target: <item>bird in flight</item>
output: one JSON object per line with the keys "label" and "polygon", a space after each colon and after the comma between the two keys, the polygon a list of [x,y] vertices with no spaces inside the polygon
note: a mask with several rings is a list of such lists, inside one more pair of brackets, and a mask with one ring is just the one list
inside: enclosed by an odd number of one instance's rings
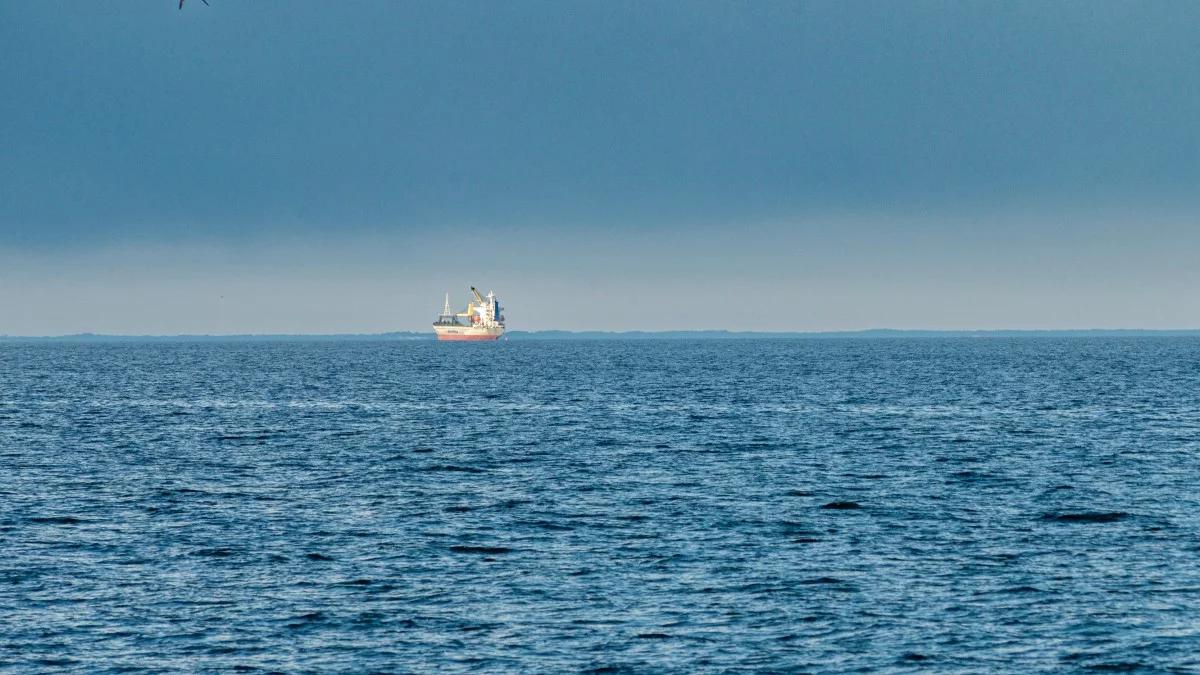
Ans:
{"label": "bird in flight", "polygon": [[[181,10],[183,7],[185,0],[179,0],[179,9]],[[208,2],[208,0],[201,0],[206,6],[210,6]]]}

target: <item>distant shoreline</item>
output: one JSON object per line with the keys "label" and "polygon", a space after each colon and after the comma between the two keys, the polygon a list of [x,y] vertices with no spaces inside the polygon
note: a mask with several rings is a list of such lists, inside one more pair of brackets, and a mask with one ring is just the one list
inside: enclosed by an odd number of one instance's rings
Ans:
{"label": "distant shoreline", "polygon": [[[510,331],[505,337],[514,340],[687,340],[756,339],[866,339],[889,338],[990,338],[1042,337],[1055,338],[1136,337],[1200,337],[1200,329],[1085,329],[1063,330],[933,330],[868,329],[853,331],[774,332],[706,330],[680,331]],[[160,342],[271,341],[435,341],[433,332],[402,331],[370,334],[245,334],[211,335],[109,335],[88,333],[53,336],[16,336],[0,335],[0,342]]]}

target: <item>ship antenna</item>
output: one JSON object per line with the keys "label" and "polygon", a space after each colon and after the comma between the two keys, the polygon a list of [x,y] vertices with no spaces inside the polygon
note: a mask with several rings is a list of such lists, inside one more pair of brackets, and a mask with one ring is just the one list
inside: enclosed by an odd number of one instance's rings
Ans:
{"label": "ship antenna", "polygon": [[449,300],[449,295],[450,294],[446,293],[445,298],[445,303],[443,313],[443,315],[450,315],[451,313],[450,305]]}

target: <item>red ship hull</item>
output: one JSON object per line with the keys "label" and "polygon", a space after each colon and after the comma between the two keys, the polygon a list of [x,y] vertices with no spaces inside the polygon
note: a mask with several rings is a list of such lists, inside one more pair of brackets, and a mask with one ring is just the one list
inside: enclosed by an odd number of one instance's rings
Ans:
{"label": "red ship hull", "polygon": [[437,341],[494,341],[499,339],[501,335],[480,335],[458,334],[438,334]]}

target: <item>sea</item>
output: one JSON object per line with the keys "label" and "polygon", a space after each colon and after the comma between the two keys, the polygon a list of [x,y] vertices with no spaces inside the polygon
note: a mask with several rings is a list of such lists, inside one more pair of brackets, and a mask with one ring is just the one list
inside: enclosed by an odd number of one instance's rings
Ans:
{"label": "sea", "polygon": [[7,342],[0,345],[0,672],[567,672],[1197,672],[1200,661],[1200,337],[1078,338],[527,340],[487,344],[404,341]]}

